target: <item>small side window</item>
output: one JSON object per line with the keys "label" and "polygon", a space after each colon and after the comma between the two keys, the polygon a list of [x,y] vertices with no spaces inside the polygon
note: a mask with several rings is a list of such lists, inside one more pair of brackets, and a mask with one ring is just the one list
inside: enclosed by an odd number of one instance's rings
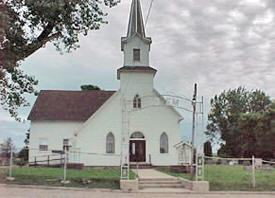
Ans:
{"label": "small side window", "polygon": [[134,61],[140,61],[140,49],[133,49],[133,57]]}
{"label": "small side window", "polygon": [[48,140],[45,138],[39,138],[39,151],[48,151]]}
{"label": "small side window", "polygon": [[48,145],[39,145],[39,151],[48,151]]}
{"label": "small side window", "polygon": [[69,150],[71,146],[69,144],[69,139],[63,139],[63,151],[66,151],[64,150],[68,151],[69,151]]}

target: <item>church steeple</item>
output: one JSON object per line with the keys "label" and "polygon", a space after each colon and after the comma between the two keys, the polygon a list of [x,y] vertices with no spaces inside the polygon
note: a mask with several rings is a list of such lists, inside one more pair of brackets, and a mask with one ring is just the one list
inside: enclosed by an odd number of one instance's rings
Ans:
{"label": "church steeple", "polygon": [[127,36],[121,38],[121,49],[124,53],[124,66],[149,66],[149,57],[150,45],[152,41],[150,37],[146,37],[145,31],[140,0],[132,0],[131,8],[129,18],[129,22],[128,27]]}
{"label": "church steeple", "polygon": [[155,68],[150,67],[149,60],[149,56],[150,46],[152,42],[151,38],[146,36],[145,32],[145,28],[143,20],[140,0],[132,0],[131,8],[129,16],[129,22],[128,27],[127,36],[121,38],[121,49],[124,54],[124,62],[123,66],[117,70],[117,79],[120,80],[120,91],[123,97],[132,100],[137,94],[140,96],[146,96],[151,95],[154,88],[153,83],[154,77],[157,71]]}
{"label": "church steeple", "polygon": [[138,33],[142,38],[145,38],[145,31],[144,24],[143,20],[141,7],[140,2],[139,0],[133,0],[132,2],[130,15],[129,20],[127,36],[129,38],[133,36]]}

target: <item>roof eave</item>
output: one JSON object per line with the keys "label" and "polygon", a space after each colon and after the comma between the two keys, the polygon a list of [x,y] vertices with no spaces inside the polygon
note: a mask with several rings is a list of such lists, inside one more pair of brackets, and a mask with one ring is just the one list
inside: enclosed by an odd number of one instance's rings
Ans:
{"label": "roof eave", "polygon": [[120,80],[120,73],[123,72],[127,72],[131,73],[129,72],[144,73],[153,73],[154,77],[155,75],[157,71],[157,70],[153,68],[148,66],[149,67],[146,67],[151,69],[141,69],[143,68],[137,69],[133,69],[122,67],[117,70],[117,79]]}
{"label": "roof eave", "polygon": [[133,36],[129,37],[122,37],[121,40],[121,51],[124,51],[124,45],[131,41],[135,36],[136,38],[136,36],[140,38],[144,43],[149,45],[149,49],[150,51],[150,46],[152,42],[152,41],[151,37],[142,37],[139,33],[135,33]]}

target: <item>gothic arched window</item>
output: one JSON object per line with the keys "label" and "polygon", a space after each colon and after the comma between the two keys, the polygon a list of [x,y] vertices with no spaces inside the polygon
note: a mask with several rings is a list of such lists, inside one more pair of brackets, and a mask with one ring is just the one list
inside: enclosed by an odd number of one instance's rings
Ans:
{"label": "gothic arched window", "polygon": [[109,132],[106,138],[106,153],[115,153],[115,140],[114,136],[112,132]]}
{"label": "gothic arched window", "polygon": [[168,153],[168,137],[166,133],[164,131],[160,137],[160,153]]}
{"label": "gothic arched window", "polygon": [[134,97],[133,104],[133,108],[141,108],[141,99],[139,95],[138,94]]}

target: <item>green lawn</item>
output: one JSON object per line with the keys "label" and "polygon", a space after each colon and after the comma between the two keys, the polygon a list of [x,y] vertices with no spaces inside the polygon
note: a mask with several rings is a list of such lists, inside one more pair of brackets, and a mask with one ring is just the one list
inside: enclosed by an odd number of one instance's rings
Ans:
{"label": "green lawn", "polygon": [[232,166],[226,165],[206,165],[205,168],[205,180],[209,181],[211,190],[260,190],[275,191],[275,167],[271,170],[255,170],[256,185],[255,189],[252,187],[251,176],[251,171],[244,170],[242,166],[238,166],[236,165]]}
{"label": "green lawn", "polygon": [[[229,190],[252,191],[275,191],[275,167],[271,170],[255,170],[256,182],[256,189],[253,188],[251,182],[251,171],[244,170],[242,166],[238,166],[236,165],[232,166],[226,165],[205,165],[205,180],[210,182],[210,190],[217,191],[225,190],[225,191]],[[178,177],[182,177],[186,179],[190,179],[190,174],[174,173],[168,170],[159,170],[170,175]]]}
{"label": "green lawn", "polygon": [[[67,179],[70,180],[70,183],[65,185],[71,187],[76,187],[99,188],[106,188],[117,189],[119,188],[120,172],[120,168],[110,168],[106,169],[100,168],[92,168],[88,169],[79,170],[67,169]],[[20,168],[13,168],[13,177],[15,177],[14,181],[7,183],[16,184],[46,185],[53,186],[64,186],[60,181],[63,179],[63,168],[41,168],[25,167]],[[8,175],[8,170],[2,170],[2,175]],[[133,179],[135,178],[135,174],[132,172],[130,172],[130,178]],[[83,180],[86,181],[92,181],[87,184],[83,184]]]}

